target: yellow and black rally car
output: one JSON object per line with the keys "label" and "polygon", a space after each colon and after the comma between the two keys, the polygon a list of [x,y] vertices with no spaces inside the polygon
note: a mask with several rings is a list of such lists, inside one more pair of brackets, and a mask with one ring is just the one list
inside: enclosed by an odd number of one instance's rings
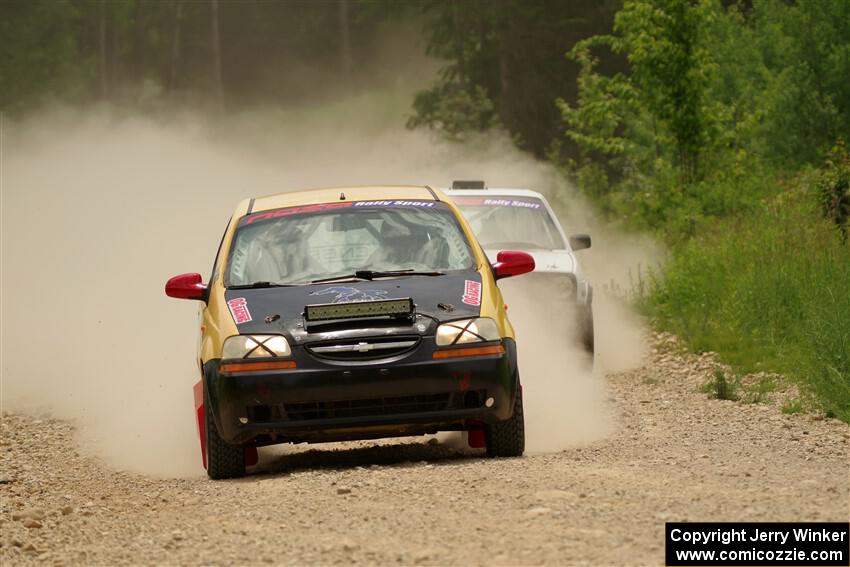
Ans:
{"label": "yellow and black rally car", "polygon": [[534,261],[527,253],[502,251],[492,266],[455,205],[442,193],[431,187],[386,186],[323,189],[248,199],[238,205],[223,238],[207,285],[198,273],[172,277],[166,285],[167,296],[201,301],[200,380],[195,386],[195,405],[204,464],[210,478],[237,477],[256,461],[256,447],[285,442],[323,442],[427,434],[445,430],[467,430],[471,446],[485,447],[490,456],[518,456],[524,452],[523,408],[514,335],[496,280],[534,270]]}

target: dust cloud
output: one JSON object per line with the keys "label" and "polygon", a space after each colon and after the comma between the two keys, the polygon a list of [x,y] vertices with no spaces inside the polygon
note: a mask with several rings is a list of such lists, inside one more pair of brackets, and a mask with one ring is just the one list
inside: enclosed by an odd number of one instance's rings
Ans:
{"label": "dust cloud", "polygon": [[[495,185],[528,187],[575,196],[552,169],[515,150],[506,137],[486,136],[458,146],[439,142],[425,132],[404,130],[410,87],[403,84],[391,92],[363,93],[317,108],[255,111],[212,121],[190,116],[164,118],[128,116],[106,109],[95,111],[55,110],[2,126],[2,367],[1,393],[3,410],[35,412],[71,420],[77,425],[82,446],[114,467],[161,477],[202,475],[191,389],[199,374],[194,356],[198,330],[197,303],[167,299],[162,290],[168,276],[185,272],[209,273],[218,242],[236,202],[245,197],[318,186],[401,183],[446,185],[456,178],[486,179]],[[634,364],[641,351],[640,326],[624,309],[608,309],[597,291],[597,330],[599,357],[596,375],[579,372],[562,336],[548,332],[545,316],[537,320],[512,304],[520,341],[530,450],[555,450],[604,435],[610,426],[605,405],[603,370]],[[597,244],[580,259],[622,257]],[[570,219],[580,219],[586,208],[570,198]],[[624,255],[632,265],[642,249]],[[606,336],[618,337],[606,347]]]}
{"label": "dust cloud", "polygon": [[594,317],[596,333],[596,356],[592,361],[577,340],[578,330],[574,312],[569,306],[558,302],[556,289],[538,283],[531,287],[520,278],[501,283],[511,320],[516,330],[520,373],[523,386],[527,453],[553,452],[598,440],[609,434],[615,424],[607,399],[606,374],[639,366],[643,355],[643,328],[639,320],[614,297],[599,294],[594,300]]}

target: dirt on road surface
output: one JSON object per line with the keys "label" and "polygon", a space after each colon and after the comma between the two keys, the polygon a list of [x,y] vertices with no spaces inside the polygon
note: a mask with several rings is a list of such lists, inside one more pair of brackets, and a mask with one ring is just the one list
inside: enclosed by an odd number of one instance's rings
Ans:
{"label": "dirt on road surface", "polygon": [[608,391],[615,424],[608,438],[558,453],[492,460],[441,443],[404,440],[309,447],[268,459],[255,474],[240,480],[212,482],[204,478],[163,480],[112,470],[75,449],[73,429],[67,422],[15,414],[3,415],[0,468],[0,565],[60,565],[181,564],[190,565],[281,564],[576,565],[662,565],[664,521],[848,521],[848,428],[844,423],[810,414],[783,415],[775,403],[748,404],[710,399],[698,390],[715,365],[709,357],[682,356],[658,347],[657,340],[649,361],[639,370],[608,376]]}

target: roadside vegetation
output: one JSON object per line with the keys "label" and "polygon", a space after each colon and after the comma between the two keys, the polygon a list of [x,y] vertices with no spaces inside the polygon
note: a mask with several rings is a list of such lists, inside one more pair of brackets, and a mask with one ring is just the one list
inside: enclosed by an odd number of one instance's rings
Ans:
{"label": "roadside vegetation", "polygon": [[[722,2],[714,0],[627,0],[615,11],[611,32],[583,38],[570,47],[565,58],[578,66],[575,100],[557,97],[563,134],[532,150],[546,155],[613,221],[626,228],[651,232],[670,247],[670,259],[661,270],[642,277],[637,302],[656,328],[677,334],[693,351],[715,351],[738,372],[779,372],[797,381],[808,404],[850,422],[850,248],[847,235],[850,212],[850,81],[850,4],[846,0]],[[453,91],[444,84],[454,77],[456,98],[419,106],[419,120],[458,136],[457,125],[471,129],[468,111],[462,124],[439,112],[483,97],[477,127],[486,129],[499,122],[499,109],[508,106],[501,91],[487,98],[486,81],[464,87],[475,74],[466,70],[474,56],[454,59],[439,87],[445,98]],[[741,398],[737,382],[721,372],[706,388],[715,398]],[[766,383],[746,391],[746,400],[760,401],[772,385]],[[519,143],[529,145],[522,129],[507,128]],[[797,403],[788,405],[787,412],[800,411]]]}
{"label": "roadside vegetation", "polygon": [[[521,148],[553,164],[591,199],[610,221],[630,230],[650,232],[669,247],[670,257],[664,268],[641,276],[636,302],[657,329],[675,333],[694,351],[717,351],[736,374],[757,371],[782,373],[799,383],[802,398],[782,410],[792,413],[813,405],[850,423],[850,53],[850,3],[845,0],[535,0],[398,2],[346,0],[331,2],[189,2],[185,0],[14,0],[0,3],[2,44],[0,111],[14,118],[53,101],[81,105],[96,101],[151,114],[186,106],[220,112],[242,112],[258,105],[299,105],[318,96],[354,96],[363,77],[372,76],[386,31],[421,29],[427,53],[443,63],[438,75],[412,99],[408,127],[431,129],[460,142],[471,132],[505,132]],[[718,397],[735,393],[727,377],[714,385]]]}
{"label": "roadside vegetation", "polygon": [[[808,397],[828,414],[850,422],[850,247],[847,242],[847,222],[850,209],[850,158],[842,136],[850,135],[850,85],[838,77],[850,75],[850,5],[845,2],[756,2],[745,12],[734,6],[724,10],[714,2],[628,2],[617,16],[613,36],[581,42],[570,55],[583,63],[580,104],[561,104],[570,137],[581,147],[581,157],[570,166],[580,185],[593,194],[613,218],[655,232],[671,246],[671,258],[661,273],[654,273],[639,304],[658,328],[678,334],[694,351],[716,351],[740,372],[778,371],[797,380]],[[604,44],[629,58],[632,73],[603,78],[593,70],[593,47]],[[730,381],[717,379],[716,397],[736,396]]]}

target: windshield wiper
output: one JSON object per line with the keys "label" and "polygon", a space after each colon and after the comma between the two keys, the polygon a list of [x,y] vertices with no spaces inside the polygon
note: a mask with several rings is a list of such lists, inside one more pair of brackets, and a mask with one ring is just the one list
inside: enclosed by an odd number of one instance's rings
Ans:
{"label": "windshield wiper", "polygon": [[356,276],[371,279],[383,277],[417,276],[439,276],[446,275],[442,272],[438,271],[417,271],[410,269],[403,270],[375,271],[370,270],[360,271],[356,272]]}
{"label": "windshield wiper", "polygon": [[270,288],[275,287],[291,287],[295,284],[287,284],[265,281],[259,281],[248,284],[234,285],[229,286],[227,289],[233,290],[250,289]]}
{"label": "windshield wiper", "polygon": [[358,276],[354,274],[348,274],[346,275],[334,276],[313,280],[309,283],[323,283],[340,281],[349,280],[363,280],[367,279]]}
{"label": "windshield wiper", "polygon": [[446,275],[442,272],[436,271],[415,271],[410,268],[405,270],[376,271],[370,270],[359,270],[352,274],[331,277],[314,280],[310,283],[325,283],[340,280],[354,279],[367,280],[372,280],[377,278],[390,277],[423,276],[439,276]]}

